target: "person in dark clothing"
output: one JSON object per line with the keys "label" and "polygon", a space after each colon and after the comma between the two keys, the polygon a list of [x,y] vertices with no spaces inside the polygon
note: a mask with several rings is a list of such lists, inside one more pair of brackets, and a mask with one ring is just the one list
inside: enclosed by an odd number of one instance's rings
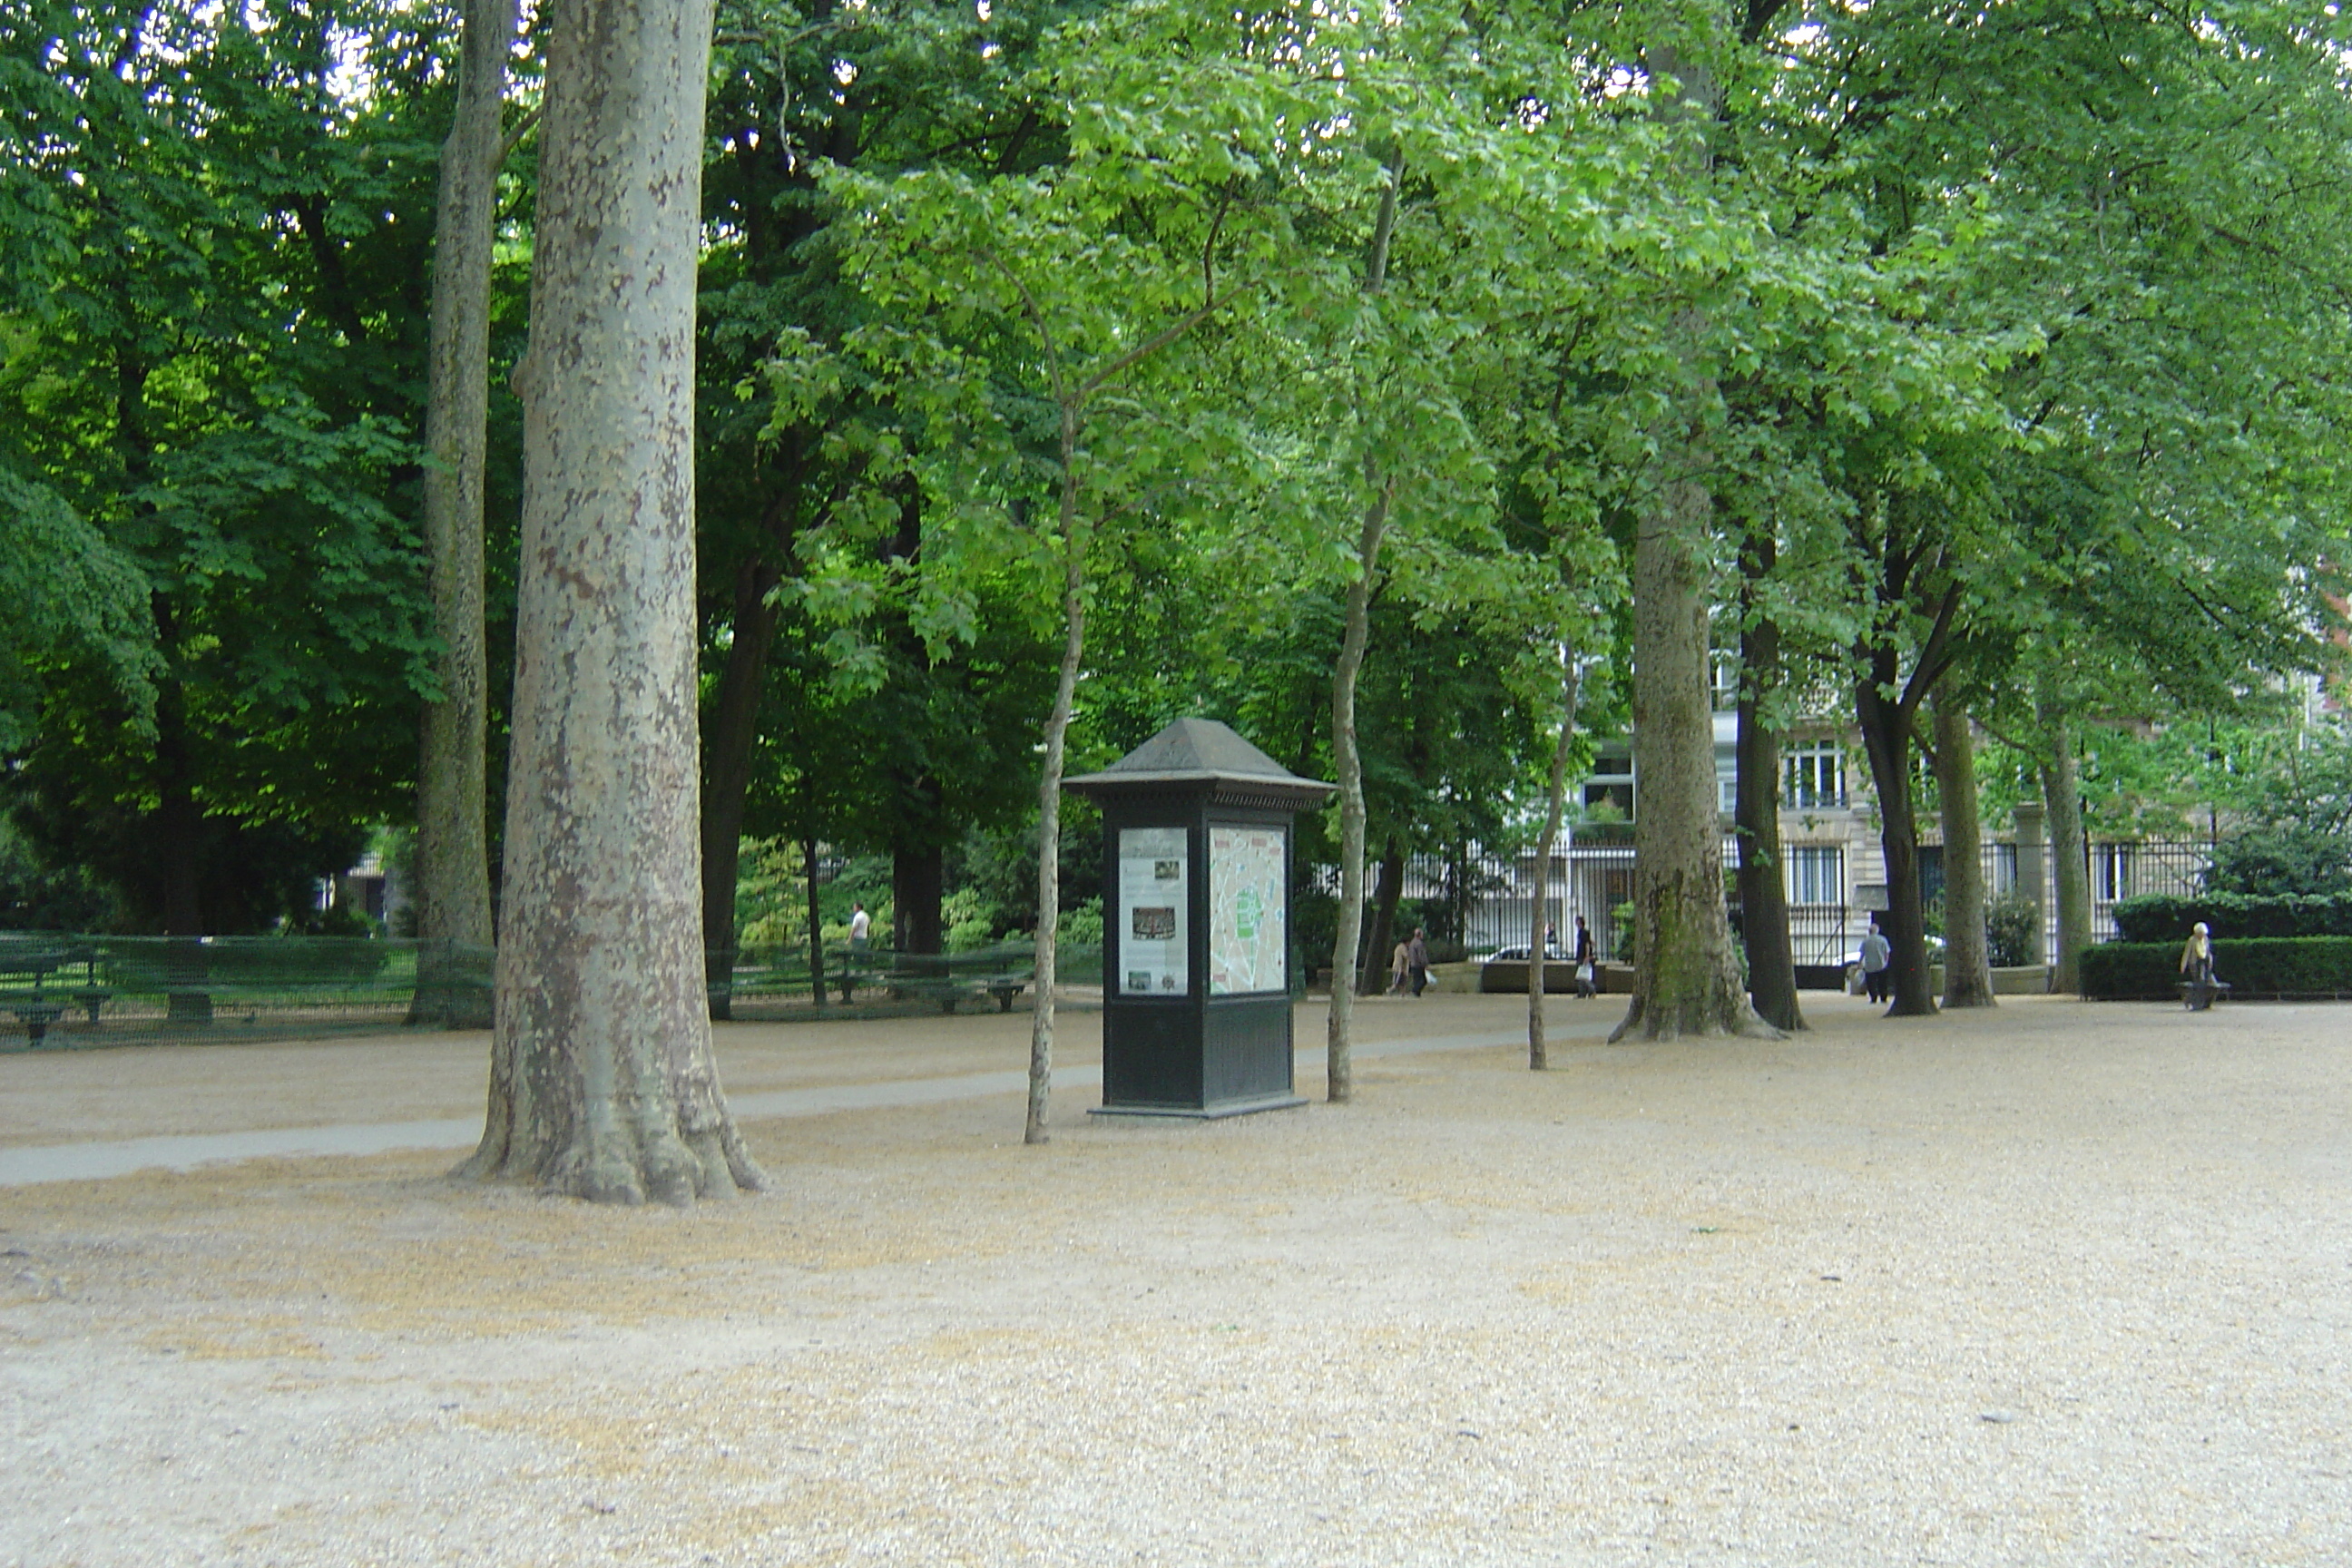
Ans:
{"label": "person in dark clothing", "polygon": [[1575,947],[1573,960],[1576,965],[1576,995],[1588,998],[1596,995],[1597,966],[1594,954],[1594,943],[1585,917],[1580,914],[1576,920]]}
{"label": "person in dark clothing", "polygon": [[1891,1000],[1891,945],[1881,931],[1876,918],[1873,915],[1867,932],[1861,944],[1859,961],[1868,998],[1874,1003],[1884,1003]]}
{"label": "person in dark clothing", "polygon": [[1417,927],[1408,945],[1408,955],[1412,995],[1418,997],[1423,994],[1427,986],[1429,976],[1429,958],[1425,937],[1425,929]]}

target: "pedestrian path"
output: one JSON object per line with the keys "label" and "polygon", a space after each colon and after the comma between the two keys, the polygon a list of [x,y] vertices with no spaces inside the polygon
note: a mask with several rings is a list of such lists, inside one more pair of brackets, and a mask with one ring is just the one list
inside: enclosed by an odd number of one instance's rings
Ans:
{"label": "pedestrian path", "polygon": [[[0,1149],[0,1187],[116,1177],[154,1168],[175,1171],[255,1159],[323,1156],[363,1156],[406,1150],[465,1150],[478,1142],[483,1127],[480,1116],[458,1118],[270,1129],[218,1133],[161,1136]],[[729,1106],[739,1121],[750,1121],[915,1106],[1025,1091],[1028,1078],[1024,1070],[1004,1070],[731,1095]],[[1358,1044],[1352,1054],[1364,1059],[1443,1051],[1498,1048],[1524,1043],[1524,1036],[1487,1032]],[[1080,1065],[1056,1069],[1052,1083],[1056,1093],[1099,1089],[1102,1075],[1098,1065]],[[1297,1071],[1319,1076],[1325,1058],[1320,1046],[1296,1053]]]}

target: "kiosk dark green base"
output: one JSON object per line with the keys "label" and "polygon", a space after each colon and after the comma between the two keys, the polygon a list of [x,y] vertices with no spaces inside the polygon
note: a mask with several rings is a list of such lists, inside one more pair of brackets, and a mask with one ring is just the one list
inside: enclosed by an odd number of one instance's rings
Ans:
{"label": "kiosk dark green base", "polygon": [[1106,854],[1102,1114],[1218,1118],[1302,1104],[1294,1085],[1289,928],[1291,828],[1297,810],[1323,803],[1337,786],[1297,776],[1214,720],[1186,719],[1174,722],[1108,770],[1066,781],[1066,787],[1097,803],[1103,811]]}

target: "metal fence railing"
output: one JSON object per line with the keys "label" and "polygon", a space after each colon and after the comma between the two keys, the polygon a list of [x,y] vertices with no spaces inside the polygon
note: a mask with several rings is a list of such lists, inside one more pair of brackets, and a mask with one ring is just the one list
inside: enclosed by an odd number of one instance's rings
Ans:
{"label": "metal fence railing", "polygon": [[[1448,900],[1460,910],[1461,939],[1472,953],[1527,945],[1535,924],[1534,850],[1498,855],[1473,847],[1467,853],[1409,858],[1400,889],[1404,900]],[[1794,962],[1801,966],[1843,964],[1853,960],[1867,913],[1852,897],[1875,861],[1874,838],[1856,838],[1836,847],[1801,846],[1788,852],[1826,854],[1819,894],[1791,873],[1789,910]],[[2095,942],[2116,935],[2113,908],[2121,900],[2151,894],[2196,892],[2211,863],[2211,846],[2202,840],[2098,838],[2085,847]],[[1611,911],[1632,898],[1634,850],[1620,837],[1593,842],[1573,840],[1556,850],[1548,877],[1543,915],[1566,942],[1579,913],[1588,918],[1601,958],[1615,958],[1616,932]],[[2038,868],[2020,857],[2031,850],[2010,839],[1987,839],[1980,849],[1987,895],[1996,899],[2039,887],[2045,920],[2045,962],[2055,955],[2055,879],[2051,850],[2042,844]],[[1339,885],[1336,866],[1299,867],[1299,888],[1335,895]],[[1726,838],[1725,865],[1738,865],[1737,840]],[[1368,868],[1368,899],[1377,878],[1377,868]],[[1940,873],[1925,890],[1933,897],[1941,885]],[[1937,849],[1932,835],[1921,847]]]}

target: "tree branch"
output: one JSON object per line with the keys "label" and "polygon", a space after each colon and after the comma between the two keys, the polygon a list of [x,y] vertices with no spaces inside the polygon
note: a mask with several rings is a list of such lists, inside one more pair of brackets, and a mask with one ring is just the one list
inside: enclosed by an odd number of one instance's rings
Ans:
{"label": "tree branch", "polygon": [[502,142],[496,163],[500,167],[519,147],[522,142],[538,124],[541,114],[541,107],[535,105],[525,111]]}
{"label": "tree branch", "polygon": [[1921,702],[1951,663],[1947,652],[1951,626],[1961,597],[1963,584],[1956,578],[1948,584],[1932,629],[1898,703],[1907,719],[1915,715]]}
{"label": "tree branch", "polygon": [[1232,299],[1229,295],[1219,299],[1211,299],[1150,339],[1108,363],[1079,387],[1078,395],[1081,400],[1089,396],[1108,382],[1173,342],[1216,310],[1223,308]]}

